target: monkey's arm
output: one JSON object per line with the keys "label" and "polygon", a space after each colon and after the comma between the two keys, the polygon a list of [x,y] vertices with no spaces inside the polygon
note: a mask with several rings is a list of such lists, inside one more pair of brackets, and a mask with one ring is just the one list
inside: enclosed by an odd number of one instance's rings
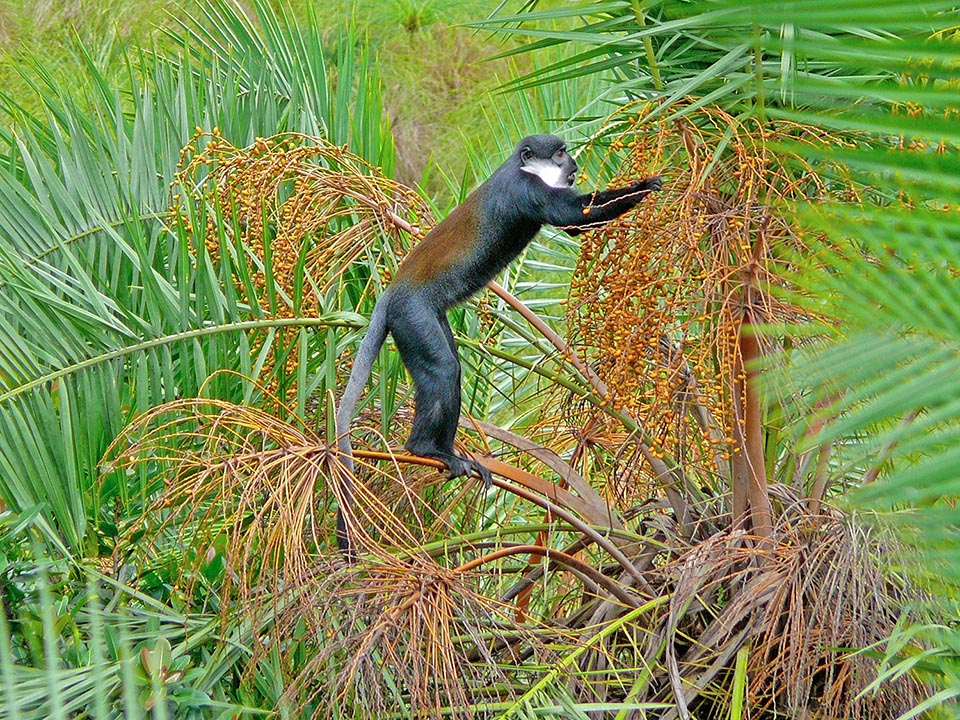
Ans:
{"label": "monkey's arm", "polygon": [[661,189],[663,183],[659,177],[653,177],[635,182],[623,188],[600,191],[581,195],[573,191],[556,196],[556,200],[547,209],[547,222],[573,236],[613,220],[633,208],[650,192]]}

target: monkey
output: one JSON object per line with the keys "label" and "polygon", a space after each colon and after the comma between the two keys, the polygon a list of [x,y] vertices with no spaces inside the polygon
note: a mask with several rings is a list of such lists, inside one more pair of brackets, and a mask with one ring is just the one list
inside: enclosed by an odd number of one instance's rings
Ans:
{"label": "monkey", "polygon": [[[342,460],[351,477],[354,471],[349,425],[382,344],[389,332],[414,383],[415,416],[405,450],[414,455],[437,459],[446,465],[450,479],[475,473],[489,489],[493,481],[489,470],[474,459],[456,454],[453,444],[461,410],[461,367],[446,311],[478,292],[527,247],[545,223],[573,236],[617,218],[637,205],[648,194],[663,187],[659,176],[636,181],[626,187],[581,194],[573,189],[579,168],[562,139],[553,135],[532,135],[521,140],[509,158],[413,248],[400,265],[394,279],[377,300],[336,414],[336,431]],[[337,518],[337,539],[341,551],[351,552],[342,505]],[[340,503],[351,501],[351,486],[346,486]]]}

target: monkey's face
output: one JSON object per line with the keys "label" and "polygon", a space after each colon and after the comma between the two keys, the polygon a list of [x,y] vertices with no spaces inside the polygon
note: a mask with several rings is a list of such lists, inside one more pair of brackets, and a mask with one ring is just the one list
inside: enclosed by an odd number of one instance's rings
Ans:
{"label": "monkey's face", "polygon": [[537,177],[549,187],[561,189],[571,187],[575,184],[578,167],[576,162],[567,152],[565,143],[554,135],[539,135],[525,138],[518,147],[521,170]]}

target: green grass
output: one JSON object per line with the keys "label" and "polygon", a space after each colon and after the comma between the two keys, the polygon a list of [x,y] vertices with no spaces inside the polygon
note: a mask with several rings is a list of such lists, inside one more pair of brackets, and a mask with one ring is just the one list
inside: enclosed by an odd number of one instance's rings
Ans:
{"label": "green grass", "polygon": [[116,0],[106,3],[95,0],[0,0],[0,89],[29,105],[34,101],[30,86],[21,71],[35,57],[42,58],[45,70],[58,79],[85,79],[87,75],[76,70],[79,63],[78,40],[92,50],[100,65],[117,74],[124,72],[118,50],[121,43],[135,42],[149,45],[158,28],[170,22],[173,13],[182,13],[181,5],[189,9],[194,3],[181,4],[173,0]]}
{"label": "green grass", "polygon": [[[448,0],[342,0],[314,3],[303,0],[292,0],[288,3],[270,2],[276,9],[287,5],[294,16],[304,18],[312,11],[329,31],[323,38],[327,54],[334,58],[345,27],[354,27],[356,37],[375,52],[384,86],[384,101],[398,146],[397,178],[412,185],[422,184],[426,193],[446,205],[452,195],[451,185],[475,184],[465,146],[490,147],[496,143],[486,118],[507,115],[515,98],[497,93],[495,88],[519,72],[509,60],[486,61],[503,49],[501,40],[457,24],[483,18],[498,5],[496,0],[465,3]],[[41,106],[30,84],[37,75],[33,58],[42,59],[43,69],[55,82],[74,88],[82,99],[90,74],[76,70],[82,64],[81,45],[89,52],[104,75],[128,87],[131,81],[122,48],[132,46],[172,50],[161,29],[173,27],[176,18],[196,14],[197,0],[116,0],[108,4],[97,0],[0,0],[0,89],[34,112]],[[552,128],[540,123],[528,131],[546,131]],[[252,2],[240,0],[241,7],[252,8]]]}

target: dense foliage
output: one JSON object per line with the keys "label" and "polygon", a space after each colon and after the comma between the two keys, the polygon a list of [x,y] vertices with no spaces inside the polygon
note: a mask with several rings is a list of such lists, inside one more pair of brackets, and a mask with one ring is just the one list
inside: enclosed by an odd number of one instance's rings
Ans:
{"label": "dense foliage", "polygon": [[[486,19],[464,16],[464,5],[439,2],[299,4],[205,0],[177,9],[149,43],[110,42],[102,53],[89,26],[68,62],[48,67],[33,55],[0,98],[0,656],[1,717],[338,717],[883,718],[956,715],[960,566],[954,513],[960,468],[958,157],[955,11],[949,2],[621,2],[505,8]],[[333,443],[332,409],[373,302],[410,246],[524,134],[551,128],[576,143],[586,186],[662,173],[667,187],[654,203],[577,241],[549,229],[493,288],[451,315],[464,366],[463,442],[498,474],[493,492],[396,452],[410,422],[411,386],[395,352],[383,351],[355,430],[358,505],[349,514],[362,553],[352,566],[335,552],[332,525],[345,472]],[[498,81],[476,63],[497,52],[506,92],[470,99]],[[472,19],[485,35],[441,24]],[[462,111],[474,126],[446,130]],[[137,23],[118,25],[120,35],[140,36]],[[123,0],[117,19],[142,6]]]}

